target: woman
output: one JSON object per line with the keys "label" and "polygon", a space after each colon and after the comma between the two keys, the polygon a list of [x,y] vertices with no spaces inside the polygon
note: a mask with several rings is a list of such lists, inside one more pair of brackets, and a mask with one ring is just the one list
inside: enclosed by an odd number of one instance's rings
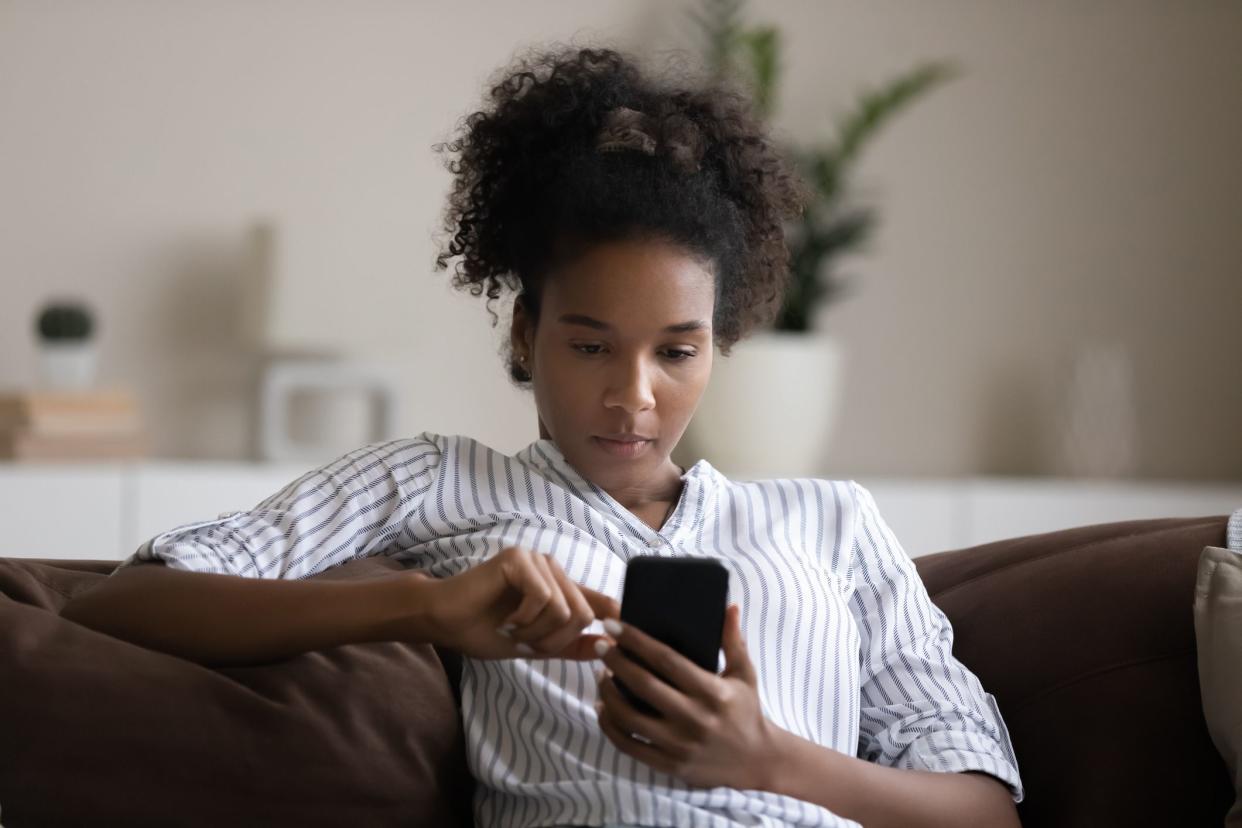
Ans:
{"label": "woman", "polygon": [[[704,459],[684,470],[670,460],[710,377],[714,347],[727,348],[776,313],[788,276],[782,223],[800,209],[804,194],[739,95],[722,88],[645,77],[632,60],[610,50],[566,50],[521,60],[492,87],[489,107],[470,116],[449,149],[456,181],[445,220],[451,236],[437,264],[460,258],[453,282],[493,302],[514,294],[507,359],[512,380],[534,391],[540,437],[511,458],[467,437],[432,434],[366,446],[304,476],[251,510],[173,529],[147,541],[102,588],[71,603],[65,614],[115,634],[211,664],[268,660],[342,642],[395,639],[436,642],[463,652],[462,706],[479,826],[657,825],[1014,825],[1022,788],[1008,735],[993,698],[951,653],[952,632],[866,490],[852,481],[809,479],[732,483]],[[725,670],[714,675],[616,619],[626,560],[646,555],[718,557],[731,568],[731,601],[723,633]],[[357,557],[380,554],[407,561],[402,577],[373,582],[307,581],[310,576]],[[662,713],[658,718],[638,713],[617,693],[615,675]],[[672,681],[666,684],[619,652],[620,643]]]}

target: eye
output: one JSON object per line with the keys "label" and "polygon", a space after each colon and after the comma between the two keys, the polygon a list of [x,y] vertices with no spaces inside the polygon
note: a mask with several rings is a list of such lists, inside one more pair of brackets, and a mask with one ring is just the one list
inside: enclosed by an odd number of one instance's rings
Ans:
{"label": "eye", "polygon": [[696,356],[695,352],[673,349],[665,352],[665,355],[673,361],[678,362],[687,360]]}
{"label": "eye", "polygon": [[590,355],[594,355],[600,353],[603,346],[596,344],[576,344],[571,346],[578,351]]}

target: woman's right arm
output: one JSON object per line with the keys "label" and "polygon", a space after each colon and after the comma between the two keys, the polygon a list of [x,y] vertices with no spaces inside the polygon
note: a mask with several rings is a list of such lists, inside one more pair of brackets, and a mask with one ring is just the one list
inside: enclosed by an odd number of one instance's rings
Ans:
{"label": "woman's right arm", "polygon": [[427,613],[431,605],[427,592],[436,582],[414,571],[398,571],[382,577],[360,580],[272,580],[179,570],[155,562],[128,566],[93,589],[74,597],[61,611],[61,616],[112,636],[208,665],[241,665],[279,660],[307,651],[357,642],[392,640],[435,642]]}
{"label": "woman's right arm", "polygon": [[494,659],[527,656],[595,660],[595,642],[606,637],[581,632],[596,619],[620,617],[616,600],[572,581],[551,556],[511,547],[464,572],[438,580],[412,569],[361,580],[273,580],[176,570],[160,564],[136,564],[116,573],[97,587],[73,598],[61,610],[61,616],[109,635],[210,666],[254,664],[279,660],[304,652],[351,643],[389,640],[437,644],[477,658]]}
{"label": "woman's right arm", "polygon": [[365,581],[314,579],[314,575],[353,559],[380,552],[392,544],[412,544],[408,522],[441,470],[442,451],[433,434],[367,445],[303,475],[251,509],[177,527],[149,539],[97,587],[66,604],[61,615],[123,639],[205,663],[250,663],[282,658],[311,649],[385,637],[426,640],[422,627],[425,585],[408,571]]}
{"label": "woman's right arm", "polygon": [[[526,654],[589,660],[596,637],[579,635],[595,618],[616,617],[616,601],[572,582],[551,557],[509,547],[460,574],[435,580],[413,568],[366,580],[332,580],[313,577],[349,560],[427,541],[420,521],[412,518],[443,469],[441,445],[435,437],[420,437],[365,446],[305,475],[254,508],[166,531],[146,542],[98,587],[71,600],[61,615],[117,637],[207,664],[239,664],[275,660],[310,650],[363,641],[398,640],[438,644],[478,658],[509,658]],[[498,632],[507,622],[515,625],[511,631]]]}

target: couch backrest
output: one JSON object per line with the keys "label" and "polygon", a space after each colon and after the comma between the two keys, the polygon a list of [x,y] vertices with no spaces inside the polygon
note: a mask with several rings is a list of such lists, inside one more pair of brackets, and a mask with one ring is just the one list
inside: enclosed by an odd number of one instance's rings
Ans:
{"label": "couch backrest", "polygon": [[1124,522],[1092,526],[1010,540],[916,559],[916,564],[934,602],[947,614],[955,629],[955,655],[978,675],[984,687],[995,695],[1017,755],[1027,797],[1019,807],[1025,828],[1121,825],[1220,826],[1234,794],[1226,769],[1207,733],[1199,692],[1192,608],[1198,558],[1205,545],[1223,545],[1226,516]]}
{"label": "couch backrest", "polygon": [[[211,670],[96,633],[53,614],[74,594],[99,582],[116,564],[108,561],[38,561],[0,558],[0,673],[7,681],[0,716],[0,798],[6,823],[76,824],[121,814],[130,825],[154,824],[176,812],[182,824],[224,824],[239,813],[261,814],[266,822],[313,822],[325,809],[358,824],[469,824],[470,783],[454,691],[458,662],[455,654],[401,643],[353,645],[259,667]],[[1209,739],[1200,704],[1191,607],[1198,555],[1205,545],[1223,545],[1226,517],[1121,522],[1031,536],[915,559],[930,595],[955,626],[955,653],[996,697],[1018,757],[1027,797],[1019,807],[1025,828],[1119,825],[1219,826],[1233,796],[1227,771]],[[318,577],[371,577],[392,563],[366,558]],[[75,795],[62,795],[67,780]]]}
{"label": "couch backrest", "polygon": [[[393,642],[343,646],[261,666],[211,669],[119,640],[61,618],[57,612],[74,594],[98,584],[117,564],[104,561],[39,561],[0,558],[0,811],[5,825],[317,825],[470,825],[472,783],[466,763],[457,699],[433,648]],[[344,565],[320,577],[373,577],[392,562],[377,557]]]}

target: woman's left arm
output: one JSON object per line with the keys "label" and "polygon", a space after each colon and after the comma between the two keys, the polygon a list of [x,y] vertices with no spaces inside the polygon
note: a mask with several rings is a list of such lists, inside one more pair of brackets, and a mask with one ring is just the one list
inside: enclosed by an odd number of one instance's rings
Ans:
{"label": "woman's left arm", "polygon": [[999,828],[1020,828],[1020,822],[1008,788],[993,777],[978,772],[946,773],[889,767],[853,757],[819,745],[779,728],[770,762],[758,766],[769,771],[759,788],[814,803],[871,828],[953,828],[964,825],[984,825]]}
{"label": "woman's left arm", "polygon": [[[614,646],[601,653],[606,669],[601,672],[597,712],[604,734],[624,753],[695,786],[764,790],[811,802],[870,828],[977,825],[1020,826],[1008,788],[988,775],[935,772],[882,766],[815,744],[777,726],[763,715],[758,695],[757,678],[740,629],[738,607],[729,606],[722,641],[727,667],[719,676],[704,670],[676,651],[631,626],[609,619],[603,623],[611,636],[651,668],[643,667]],[[640,713],[627,702],[611,680],[614,674],[663,714],[658,718]]]}

